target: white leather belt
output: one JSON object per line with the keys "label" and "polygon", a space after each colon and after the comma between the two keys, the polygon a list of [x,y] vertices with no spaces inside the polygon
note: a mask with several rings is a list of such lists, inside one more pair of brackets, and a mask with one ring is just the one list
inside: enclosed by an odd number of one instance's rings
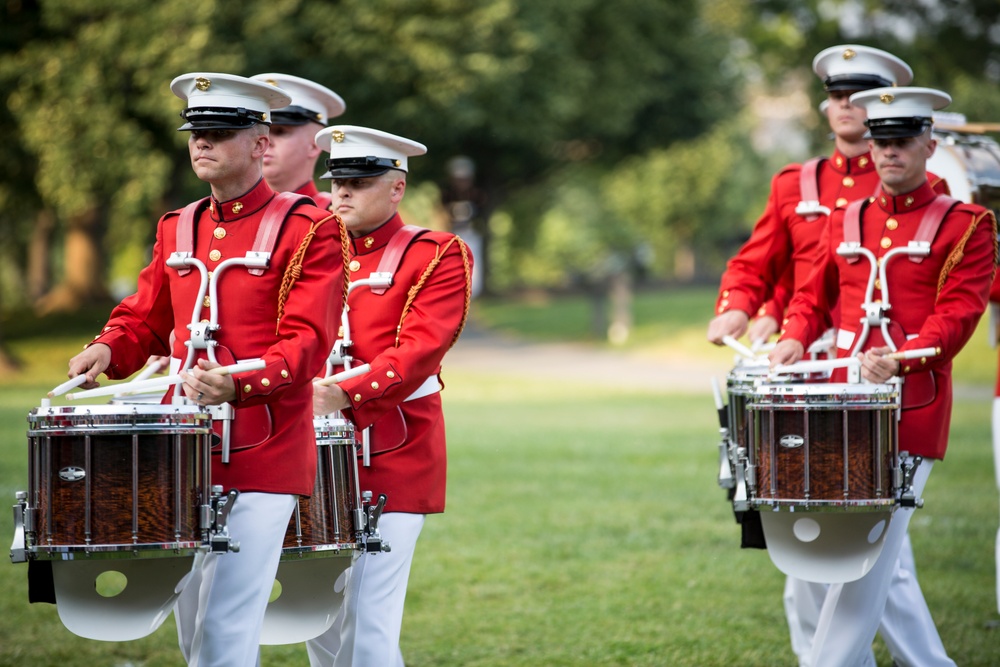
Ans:
{"label": "white leather belt", "polygon": [[425,380],[411,395],[404,399],[404,402],[415,400],[439,392],[441,389],[440,383],[437,375],[432,375]]}

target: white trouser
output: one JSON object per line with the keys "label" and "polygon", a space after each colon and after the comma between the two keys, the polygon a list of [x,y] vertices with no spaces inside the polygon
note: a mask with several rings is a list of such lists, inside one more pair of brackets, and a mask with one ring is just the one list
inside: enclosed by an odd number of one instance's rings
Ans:
{"label": "white trouser", "polygon": [[415,547],[425,519],[425,514],[387,513],[380,516],[379,527],[381,537],[392,546],[389,553],[362,554],[350,569],[350,577],[343,604],[333,625],[322,635],[305,643],[311,667],[403,667],[404,663],[399,646],[399,641],[408,579]]}
{"label": "white trouser", "polygon": [[239,552],[200,554],[196,557],[191,579],[177,600],[174,611],[180,648],[190,667],[251,667],[259,664],[259,636],[281,554],[282,545],[297,498],[294,494],[242,493],[236,500],[227,521],[230,537],[239,544]]}
{"label": "white trouser", "polygon": [[[901,667],[924,665],[953,665],[943,646],[918,582],[910,539],[907,532],[903,540],[878,632],[883,639],[895,663]],[[787,577],[784,595],[784,601],[793,650],[798,658],[800,667],[808,667],[812,641],[828,585]],[[860,664],[876,665],[873,652]]]}
{"label": "white trouser", "polygon": [[[994,459],[996,478],[998,489],[1000,489],[1000,398],[995,398],[993,403],[992,420],[993,448]],[[1000,612],[1000,528],[998,528],[996,543],[996,571],[997,575],[996,579],[998,612]]]}
{"label": "white trouser", "polygon": [[[904,667],[940,665],[954,666],[954,662],[947,657],[916,581],[911,557],[901,564],[900,556],[913,508],[899,508],[894,512],[887,531],[882,553],[873,567],[865,576],[855,581],[829,585],[817,624],[808,664],[814,667],[838,667],[873,664],[871,644],[881,623],[884,638],[895,660]],[[925,459],[917,469],[913,481],[914,493],[920,498],[934,461]],[[909,591],[906,595],[899,593],[891,602],[887,602],[891,588]],[[886,637],[886,626],[891,628]]]}

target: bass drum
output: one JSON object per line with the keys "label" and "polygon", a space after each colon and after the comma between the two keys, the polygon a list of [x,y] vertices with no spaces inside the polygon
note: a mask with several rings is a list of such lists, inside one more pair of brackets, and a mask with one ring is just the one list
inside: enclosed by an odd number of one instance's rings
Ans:
{"label": "bass drum", "polygon": [[1000,211],[1000,144],[986,134],[970,131],[977,126],[957,125],[934,126],[933,136],[937,141],[937,148],[927,163],[927,170],[947,180],[952,196],[965,202],[976,203],[989,208],[995,212]]}

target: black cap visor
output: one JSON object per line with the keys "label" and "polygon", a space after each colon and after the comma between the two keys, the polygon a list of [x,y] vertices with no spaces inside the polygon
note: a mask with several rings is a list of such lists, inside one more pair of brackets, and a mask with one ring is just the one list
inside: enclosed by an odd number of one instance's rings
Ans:
{"label": "black cap visor", "polygon": [[852,90],[856,91],[867,90],[880,87],[891,87],[893,83],[880,76],[874,75],[853,73],[839,75],[828,77],[825,81],[825,90],[829,92],[831,91]]}
{"label": "black cap visor", "polygon": [[381,158],[372,156],[365,157],[339,158],[326,159],[326,166],[328,171],[319,178],[324,179],[357,178],[373,177],[381,175],[392,169],[399,169],[399,164],[397,160],[389,158]]}
{"label": "black cap visor", "polygon": [[177,129],[180,131],[230,129],[245,129],[259,123],[270,124],[266,119],[265,113],[242,108],[221,108],[200,107],[196,108],[186,108],[180,114],[186,123]]}
{"label": "black cap visor", "polygon": [[276,125],[299,126],[313,122],[325,127],[325,123],[321,119],[321,115],[316,112],[300,106],[290,106],[272,111],[272,123]]}
{"label": "black cap visor", "polygon": [[923,117],[908,117],[904,118],[890,118],[865,121],[872,139],[886,139],[916,137],[922,134],[932,123],[932,119]]}

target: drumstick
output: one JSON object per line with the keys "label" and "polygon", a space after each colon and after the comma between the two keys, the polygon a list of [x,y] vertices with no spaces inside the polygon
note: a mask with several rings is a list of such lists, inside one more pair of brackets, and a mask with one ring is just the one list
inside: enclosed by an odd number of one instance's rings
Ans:
{"label": "drumstick", "polygon": [[941,353],[941,348],[928,347],[894,352],[885,355],[885,358],[895,360],[905,360],[914,359],[927,356],[935,356]]}
{"label": "drumstick", "polygon": [[54,397],[59,396],[68,391],[86,382],[87,378],[86,374],[80,374],[64,382],[48,392],[48,397]]}
{"label": "drumstick", "polygon": [[151,363],[144,369],[132,380],[133,382],[145,380],[149,378],[156,373],[163,369],[167,362],[166,358],[162,357]]}
{"label": "drumstick", "polygon": [[325,386],[329,386],[362,374],[369,372],[371,370],[369,364],[363,364],[354,368],[345,370],[339,373],[314,381],[314,385]]}
{"label": "drumstick", "polygon": [[852,366],[860,363],[855,357],[846,357],[844,358],[824,360],[802,361],[791,364],[777,366],[771,371],[776,374],[786,373],[813,372],[819,372]]}
{"label": "drumstick", "polygon": [[736,339],[731,336],[727,335],[722,338],[723,343],[733,349],[742,356],[752,359],[756,359],[757,355],[753,351],[737,341]]}
{"label": "drumstick", "polygon": [[[153,389],[161,387],[165,388],[183,381],[180,374],[173,375],[136,382],[122,383],[106,387],[102,387],[66,395],[69,400],[116,394],[134,393]],[[246,361],[227,366],[216,367],[206,372],[215,375],[234,375],[264,368],[266,364],[263,360]]]}

